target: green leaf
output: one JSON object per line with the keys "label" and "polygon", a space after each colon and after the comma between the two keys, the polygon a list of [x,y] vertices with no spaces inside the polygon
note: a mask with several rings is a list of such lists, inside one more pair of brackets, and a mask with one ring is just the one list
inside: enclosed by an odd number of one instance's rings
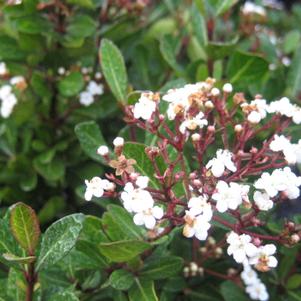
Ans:
{"label": "green leaf", "polygon": [[138,143],[125,143],[123,152],[126,157],[129,158],[133,158],[136,160],[136,164],[134,166],[137,171],[143,175],[148,176],[150,180],[150,184],[155,188],[159,188],[159,184],[157,180],[154,176],[155,175],[155,171],[153,165],[151,161],[148,157],[145,152],[146,145]]}
{"label": "green leaf", "polygon": [[235,48],[237,47],[238,37],[237,35],[236,37],[231,40],[232,41],[222,42],[209,42],[206,48],[206,52],[209,57],[214,60],[223,59],[227,56],[233,53]]}
{"label": "green leaf", "polygon": [[283,42],[284,48],[284,53],[288,54],[293,52],[296,51],[300,44],[300,35],[299,31],[295,30],[293,30],[286,34],[285,38]]}
{"label": "green leaf", "polygon": [[38,257],[36,268],[37,271],[53,265],[66,255],[75,245],[77,239],[82,229],[83,219],[84,221],[84,215],[79,213],[67,216],[61,219],[54,223],[48,228],[43,236],[41,244],[41,248],[40,253]]}
{"label": "green leaf", "polygon": [[0,60],[21,60],[25,58],[25,53],[19,49],[19,47],[17,43],[13,38],[6,36],[0,36]]}
{"label": "green leaf", "polygon": [[67,27],[67,33],[72,36],[74,37],[85,38],[90,36],[94,34],[96,30],[97,25],[93,18],[92,18],[88,15],[75,15],[71,20],[71,21]]}
{"label": "green leaf", "polygon": [[142,270],[141,269],[140,275],[147,278],[155,280],[158,279],[167,279],[176,274],[182,269],[183,263],[183,259],[179,257],[173,256],[169,256],[167,257],[155,258],[155,259],[146,263]]}
{"label": "green leaf", "polygon": [[47,301],[79,301],[79,300],[75,293],[71,291],[65,290],[67,291],[61,291],[52,295],[49,300],[48,298]]}
{"label": "green leaf", "polygon": [[156,294],[153,281],[144,279],[141,279],[135,278],[135,282],[133,286],[131,288],[129,292],[129,297],[130,301],[157,301],[159,300]]}
{"label": "green leaf", "polygon": [[241,288],[231,281],[225,281],[221,284],[220,291],[221,289],[221,293],[225,301],[234,301],[232,300],[239,301],[248,301],[248,299]]}
{"label": "green leaf", "polygon": [[133,285],[134,281],[134,279],[133,274],[125,270],[121,269],[117,270],[116,270],[110,275],[109,282],[112,287],[118,290],[127,290]]}
{"label": "green leaf", "polygon": [[127,91],[128,81],[124,60],[122,55],[120,51],[115,44],[111,41],[107,39],[102,39],[99,55],[100,55],[100,60],[104,76],[114,95],[117,101],[124,103],[126,102]]}
{"label": "green leaf", "polygon": [[228,11],[230,8],[238,2],[238,0],[222,0],[218,1],[218,6],[216,12],[216,16],[221,15]]}
{"label": "green leaf", "polygon": [[71,73],[61,80],[58,85],[58,89],[61,95],[65,96],[66,97],[70,97],[78,95],[83,89],[84,85],[84,80],[82,74],[79,72],[71,72]]}
{"label": "green leaf", "polygon": [[287,86],[289,90],[290,94],[294,95],[292,96],[297,96],[298,92],[299,94],[301,90],[301,47],[299,47],[296,51],[292,60],[289,71],[287,79]]}
{"label": "green leaf", "polygon": [[11,299],[8,300],[17,301],[23,301],[25,300],[26,284],[22,271],[12,268],[9,271],[8,275],[7,286],[7,294]]}
{"label": "green leaf", "polygon": [[53,220],[58,213],[62,212],[66,205],[64,201],[64,198],[60,196],[53,196],[46,202],[38,213],[38,216],[41,224],[43,224],[52,220]]}
{"label": "green leaf", "polygon": [[194,4],[191,8],[191,14],[193,29],[193,31],[201,47],[202,46],[206,46],[208,42],[207,30],[206,21],[204,17],[202,15],[197,9],[195,5]]}
{"label": "green leaf", "polygon": [[296,289],[301,286],[301,274],[295,274],[291,276],[290,276],[287,282],[286,287],[288,289]]}
{"label": "green leaf", "polygon": [[99,146],[104,145],[106,144],[98,125],[93,121],[89,121],[87,122],[83,122],[75,126],[75,133],[80,142],[80,144],[83,150],[88,156],[96,161],[104,163],[104,161],[101,156],[97,154],[97,150]]}
{"label": "green leaf", "polygon": [[160,50],[163,57],[170,67],[174,69],[178,76],[181,76],[183,72],[183,68],[179,65],[176,59],[176,53],[177,51],[173,42],[172,37],[171,35],[166,35],[162,37],[160,41]]}
{"label": "green leaf", "polygon": [[38,15],[30,15],[32,16],[27,16],[16,19],[16,26],[17,30],[23,33],[32,34],[40,34],[44,33],[49,32],[50,28],[50,23],[44,18]]}
{"label": "green leaf", "polygon": [[35,261],[36,257],[35,256],[21,257],[15,255],[10,253],[5,253],[1,255],[3,256],[5,260],[16,263],[25,264],[31,263]]}
{"label": "green leaf", "polygon": [[35,252],[36,247],[38,243],[40,235],[40,231],[39,222],[35,213],[33,209],[23,203],[18,203],[10,208],[10,225],[12,232],[14,236],[18,242],[28,253],[28,254],[33,255]]}
{"label": "green leaf", "polygon": [[259,56],[254,54],[239,52],[241,51],[236,51],[231,57],[228,66],[227,71],[229,82],[234,83],[238,81],[240,82],[245,81],[252,82],[261,80],[269,70],[269,65],[267,61]]}
{"label": "green leaf", "polygon": [[131,239],[136,239],[141,240],[143,238],[142,229],[141,231],[142,228],[134,224],[132,217],[125,209],[120,206],[116,205],[109,205],[108,207],[108,211],[109,213],[115,221],[118,221],[119,226],[120,230],[124,233],[125,237]]}
{"label": "green leaf", "polygon": [[39,158],[34,159],[33,164],[34,162],[34,167],[38,173],[48,181],[57,181],[63,178],[65,173],[65,166],[63,161],[61,158],[55,157],[51,162],[47,163],[42,163]]}
{"label": "green leaf", "polygon": [[146,250],[152,247],[151,246],[150,244],[142,241],[132,240],[123,240],[125,241],[120,241],[108,243],[102,243],[99,245],[100,249],[100,252],[109,259],[114,262],[125,262],[130,260],[142,253]]}

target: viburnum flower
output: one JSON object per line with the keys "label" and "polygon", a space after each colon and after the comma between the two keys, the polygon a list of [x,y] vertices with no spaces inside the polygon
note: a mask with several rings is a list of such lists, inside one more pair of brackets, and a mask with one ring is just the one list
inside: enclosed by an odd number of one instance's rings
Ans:
{"label": "viburnum flower", "polygon": [[125,159],[127,158],[123,155],[120,156],[116,159],[118,160],[111,160],[109,163],[109,164],[112,168],[116,169],[116,176],[121,175],[125,172],[129,174],[133,173],[135,171],[133,165],[136,164],[136,160],[132,159]]}
{"label": "viburnum flower", "polygon": [[101,84],[99,84],[94,81],[90,81],[87,87],[87,92],[91,94],[93,96],[98,95],[102,95],[104,92],[103,85]]}
{"label": "viburnum flower", "polygon": [[91,93],[87,91],[84,91],[80,93],[80,98],[79,100],[80,104],[81,104],[85,106],[89,106],[94,102],[94,98],[92,94]]}
{"label": "viburnum flower", "polygon": [[149,120],[154,112],[155,112],[157,104],[156,103],[158,99],[158,95],[151,92],[149,93],[142,93],[137,103],[136,102],[133,109],[134,117],[137,119],[141,118],[145,120]]}
{"label": "viburnum flower", "polygon": [[148,178],[146,177],[138,177],[135,183],[137,187],[136,189],[133,184],[130,182],[126,183],[126,184],[122,193],[121,194],[121,199],[126,210],[130,212],[140,213],[141,212],[146,211],[154,206],[154,201],[151,195],[148,191],[143,188],[147,188]]}
{"label": "viburnum flower", "polygon": [[86,201],[90,201],[91,200],[93,196],[98,197],[98,198],[103,196],[104,192],[104,190],[114,190],[115,186],[114,183],[112,183],[105,179],[102,179],[98,177],[93,177],[90,181],[86,180],[85,179],[86,188],[85,195],[85,199]]}
{"label": "viburnum flower", "polygon": [[259,281],[258,275],[257,274],[251,267],[248,263],[243,264],[244,268],[242,272],[241,273],[241,277],[245,285],[251,285]]}
{"label": "viburnum flower", "polygon": [[179,128],[180,132],[183,134],[185,133],[187,129],[192,131],[197,129],[198,128],[202,128],[209,123],[208,122],[206,119],[203,119],[204,115],[202,112],[199,112],[195,117],[186,119],[186,120],[182,122]]}
{"label": "viburnum flower", "polygon": [[301,138],[298,142],[298,144],[294,144],[289,141],[284,135],[278,136],[280,135],[275,135],[273,140],[270,144],[270,149],[275,152],[277,152],[282,151],[286,161],[290,164],[292,164],[301,163]]}
{"label": "viburnum flower", "polygon": [[226,150],[219,149],[216,153],[216,157],[212,159],[207,163],[206,167],[207,169],[211,169],[212,174],[216,177],[221,177],[223,174],[226,168],[234,173],[237,169],[233,161],[232,160],[233,155],[230,151]]}
{"label": "viburnum flower", "polygon": [[255,188],[265,190],[267,194],[271,197],[275,197],[279,192],[284,192],[289,199],[294,199],[298,197],[300,193],[299,188],[298,188],[301,184],[301,177],[296,176],[288,166],[283,169],[277,169],[272,172],[272,174],[267,173],[263,173],[261,177],[254,184]]}
{"label": "viburnum flower", "polygon": [[135,214],[133,220],[136,225],[146,225],[144,226],[148,229],[154,229],[154,228],[156,224],[156,220],[160,220],[163,216],[164,214],[163,209],[158,206],[153,206],[155,207],[152,207],[142,211]]}
{"label": "viburnum flower", "polygon": [[12,87],[9,85],[5,85],[0,88],[0,92],[1,108],[0,113],[3,118],[8,118],[11,114],[13,110],[13,109],[17,103],[17,99],[15,95],[12,90]]}
{"label": "viburnum flower", "polygon": [[254,201],[259,210],[266,211],[270,210],[273,206],[273,201],[272,201],[267,193],[263,193],[259,191],[255,191],[255,192],[253,196]]}
{"label": "viburnum flower", "polygon": [[254,283],[253,284],[246,287],[246,291],[249,295],[252,300],[256,300],[265,301],[269,299],[269,295],[267,291],[266,286],[260,281],[258,281]]}
{"label": "viburnum flower", "polygon": [[252,2],[248,1],[242,6],[241,10],[244,15],[246,15],[255,14],[260,15],[264,17],[266,16],[266,12],[265,8]]}
{"label": "viburnum flower", "polygon": [[108,155],[109,151],[109,149],[106,145],[102,145],[97,149],[97,153],[102,156],[104,156]]}
{"label": "viburnum flower", "polygon": [[256,246],[250,242],[252,240],[251,236],[245,234],[239,235],[236,233],[232,231],[228,237],[226,241],[230,244],[227,250],[228,255],[232,255],[234,259],[237,263],[241,263],[245,262],[247,259],[256,255],[258,251]]}
{"label": "viburnum flower", "polygon": [[241,104],[241,106],[244,112],[247,112],[248,114],[247,118],[250,123],[256,124],[258,123],[267,116],[267,104],[265,99],[257,98],[256,99],[250,102],[250,104],[245,103]]}
{"label": "viburnum flower", "polygon": [[195,236],[197,239],[202,240],[206,240],[206,239],[208,235],[208,230],[209,230],[211,226],[207,219],[208,218],[201,215],[196,216],[187,211],[186,210],[186,214],[184,218],[185,222],[185,224],[183,230],[183,235],[188,238]]}
{"label": "viburnum flower", "polygon": [[202,195],[200,196],[191,198],[188,203],[189,212],[192,216],[196,216],[202,214],[203,217],[209,221],[211,220],[213,214],[211,205],[208,201],[208,196],[206,195]]}
{"label": "viburnum flower", "polygon": [[276,253],[276,246],[272,244],[266,244],[268,245],[260,246],[258,249],[256,255],[249,259],[249,264],[254,265],[257,270],[262,272],[266,272],[270,270],[270,268],[274,268],[277,266],[278,262],[275,256],[272,255]]}
{"label": "viburnum flower", "polygon": [[242,204],[242,203],[244,199],[248,200],[247,198],[247,194],[249,190],[249,186],[247,185],[242,185],[234,182],[230,182],[229,184],[223,181],[219,181],[216,186],[216,192],[212,195],[212,199],[216,201],[217,201],[216,206],[216,207],[219,212],[224,212],[228,210],[228,209],[235,210],[237,209],[240,204]]}

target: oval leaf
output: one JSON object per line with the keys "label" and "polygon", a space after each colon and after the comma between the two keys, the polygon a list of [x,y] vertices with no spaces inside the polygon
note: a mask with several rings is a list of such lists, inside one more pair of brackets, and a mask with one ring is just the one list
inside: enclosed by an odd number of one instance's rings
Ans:
{"label": "oval leaf", "polygon": [[134,278],[132,274],[126,270],[120,269],[121,270],[116,270],[111,274],[109,279],[110,285],[114,288],[118,290],[127,290],[131,287],[134,282]]}
{"label": "oval leaf", "polygon": [[84,214],[74,214],[63,218],[52,224],[46,231],[42,239],[41,248],[36,267],[36,270],[40,270],[50,266],[54,264],[66,255],[74,246],[82,228],[82,224],[84,219]]}
{"label": "oval leaf", "polygon": [[10,226],[13,234],[16,239],[21,246],[27,251],[29,255],[33,255],[36,247],[38,243],[40,235],[40,231],[39,222],[35,213],[33,209],[23,203],[18,203],[11,207],[10,212]]}
{"label": "oval leaf", "polygon": [[129,297],[130,301],[157,301],[159,300],[156,294],[153,281],[149,280],[135,278],[135,283],[132,287],[129,292]]}
{"label": "oval leaf", "polygon": [[115,44],[111,41],[107,39],[103,39],[101,43],[100,52],[99,51],[101,65],[103,70],[104,76],[114,95],[117,101],[125,103],[127,94],[128,79],[127,76],[126,69],[123,57],[120,51]]}

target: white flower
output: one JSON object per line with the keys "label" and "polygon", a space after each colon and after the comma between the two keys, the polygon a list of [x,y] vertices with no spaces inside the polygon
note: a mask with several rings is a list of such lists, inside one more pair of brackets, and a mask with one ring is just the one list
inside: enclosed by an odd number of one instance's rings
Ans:
{"label": "white flower", "polygon": [[136,180],[136,182],[135,182],[138,187],[143,189],[147,187],[149,182],[149,178],[146,176],[138,176]]}
{"label": "white flower", "polygon": [[218,88],[214,88],[211,90],[211,94],[214,96],[218,96],[220,94],[220,90]]}
{"label": "white flower", "polygon": [[299,188],[298,188],[301,184],[301,177],[296,176],[288,166],[283,169],[277,169],[272,172],[272,174],[264,173],[262,175],[254,184],[255,188],[265,190],[267,194],[271,197],[275,197],[279,192],[284,192],[289,199],[294,199],[298,197],[300,193]]}
{"label": "white flower", "polygon": [[279,136],[278,135],[274,135],[274,140],[270,143],[269,148],[273,151],[275,152],[282,151],[289,145],[290,145],[290,141],[283,135]]}
{"label": "white flower", "polygon": [[135,104],[133,109],[134,117],[137,119],[141,118],[145,120],[149,120],[156,109],[156,102],[152,99],[149,98],[154,94],[150,93],[142,93],[137,103]]}
{"label": "white flower", "polygon": [[2,101],[8,96],[12,93],[12,87],[9,85],[5,85],[1,87],[0,90],[0,98]]}
{"label": "white flower", "polygon": [[113,141],[113,144],[115,147],[119,147],[124,145],[124,138],[120,137],[116,137]]}
{"label": "white flower", "polygon": [[156,224],[156,220],[158,220],[162,218],[164,214],[163,209],[157,206],[154,206],[154,207],[144,210],[135,214],[133,220],[136,225],[146,225],[144,226],[148,229],[152,229],[154,228]]}
{"label": "white flower", "polygon": [[264,7],[257,5],[255,3],[248,1],[242,6],[241,10],[244,15],[255,14],[263,16],[266,16],[266,9],[265,11]]}
{"label": "white flower", "polygon": [[249,295],[252,300],[256,300],[265,301],[269,299],[269,296],[265,285],[260,281],[258,281],[253,284],[246,287],[246,291]]}
{"label": "white flower", "polygon": [[265,272],[270,270],[270,268],[274,268],[276,267],[278,263],[277,259],[272,255],[276,253],[276,246],[272,244],[267,244],[267,245],[259,247],[256,254],[250,258],[249,262],[250,264],[255,266],[256,269],[262,272]]}
{"label": "white flower", "polygon": [[2,101],[0,113],[3,118],[8,118],[11,114],[13,110],[13,109],[17,103],[17,99],[15,95],[12,92],[12,87],[8,85],[5,85],[0,88],[0,100]]}
{"label": "white flower", "polygon": [[290,118],[293,117],[294,113],[296,109],[296,106],[293,105],[287,97],[284,97],[279,100],[271,102],[267,107],[267,111],[270,113],[277,113]]}
{"label": "white flower", "polygon": [[95,78],[97,79],[101,79],[102,77],[102,73],[98,71],[98,72],[95,73]]}
{"label": "white flower", "polygon": [[249,264],[247,263],[248,264],[244,264],[244,269],[241,274],[241,277],[245,285],[251,285],[258,282],[259,280],[257,273],[253,270]]}
{"label": "white flower", "polygon": [[98,198],[102,196],[104,192],[104,190],[111,190],[112,188],[112,183],[107,180],[104,180],[98,177],[94,177],[90,180],[91,181],[85,180],[86,187],[85,198],[86,201],[90,201],[91,200],[93,196],[98,197]]}
{"label": "white flower", "polygon": [[0,76],[2,76],[8,73],[8,71],[5,63],[4,62],[0,62]]}
{"label": "white flower", "polygon": [[59,75],[64,75],[66,71],[64,67],[59,67],[57,72],[58,72]]}
{"label": "white flower", "polygon": [[248,201],[248,199],[247,195],[249,190],[249,186],[247,185],[243,185],[236,183],[232,182],[228,185],[227,183],[223,181],[219,181],[216,186],[216,192],[212,195],[212,199],[216,201],[217,201],[216,206],[216,207],[219,212],[224,212],[229,209],[234,210],[236,210],[238,207],[243,201],[244,200]]}
{"label": "white flower", "polygon": [[105,145],[101,145],[97,150],[97,153],[102,156],[106,156],[109,152],[109,148]]}
{"label": "white flower", "polygon": [[87,92],[88,92],[93,96],[98,95],[102,95],[104,91],[103,86],[102,84],[98,84],[94,81],[90,81],[87,87]]}
{"label": "white flower", "polygon": [[86,91],[84,91],[80,93],[80,97],[79,101],[82,105],[87,106],[91,105],[94,101],[94,97],[93,96],[90,92]]}
{"label": "white flower", "polygon": [[295,110],[294,108],[292,119],[295,124],[301,124],[301,108],[296,106],[295,105]]}
{"label": "white flower", "polygon": [[259,210],[266,211],[270,210],[273,206],[273,201],[272,201],[267,193],[263,193],[259,191],[255,191],[253,198],[255,203],[259,209]]}
{"label": "white flower", "polygon": [[154,201],[150,193],[146,190],[143,189],[146,188],[145,183],[147,186],[146,179],[144,179],[148,177],[138,177],[136,183],[138,187],[136,189],[132,183],[126,183],[124,190],[121,194],[121,199],[126,210],[130,212],[140,213],[149,209],[153,207],[154,203]]}
{"label": "white flower", "polygon": [[204,127],[204,126],[208,124],[208,121],[205,119],[203,119],[204,115],[202,112],[199,112],[194,118],[188,119],[182,122],[179,128],[180,131],[183,135],[186,131],[186,129],[191,130],[195,130],[199,127],[200,129]]}
{"label": "white flower", "polygon": [[208,201],[208,196],[206,195],[200,195],[202,196],[194,197],[190,198],[189,203],[188,201],[189,214],[196,216],[202,214],[205,220],[210,221],[213,215],[211,205]]}
{"label": "white flower", "polygon": [[226,83],[225,85],[224,83],[223,90],[225,93],[232,93],[233,89],[233,87],[230,83]]}
{"label": "white flower", "polygon": [[234,173],[237,169],[235,165],[232,160],[233,155],[230,151],[226,150],[219,149],[216,153],[216,158],[211,159],[207,164],[206,167],[207,169],[211,168],[211,170],[212,174],[216,177],[221,177],[223,174],[226,168]]}
{"label": "white flower", "polygon": [[183,235],[188,238],[190,238],[194,236],[198,239],[201,240],[206,240],[206,239],[208,235],[208,229],[209,231],[211,225],[210,224],[207,219],[202,215],[195,216],[188,211],[186,211],[186,214],[184,218],[185,222],[186,222],[183,229]]}
{"label": "white flower", "polygon": [[252,257],[256,255],[257,253],[257,247],[253,244],[251,242],[251,238],[250,236],[245,234],[239,235],[235,232],[231,232],[227,239],[229,246],[227,250],[228,255],[233,255],[234,260],[238,263],[242,263],[247,261],[248,257]]}
{"label": "white flower", "polygon": [[13,85],[17,85],[17,84],[25,82],[25,80],[23,76],[15,76],[10,79],[10,84]]}

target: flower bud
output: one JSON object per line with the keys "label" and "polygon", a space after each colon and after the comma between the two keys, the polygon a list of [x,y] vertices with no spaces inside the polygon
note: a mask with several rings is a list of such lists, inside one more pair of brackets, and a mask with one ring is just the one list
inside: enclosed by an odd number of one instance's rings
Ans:
{"label": "flower bud", "polygon": [[209,109],[210,109],[214,108],[214,105],[212,101],[209,100],[205,102],[205,107]]}
{"label": "flower bud", "polygon": [[205,275],[204,274],[204,268],[200,267],[198,268],[198,272],[200,275],[201,276]]}
{"label": "flower bud", "polygon": [[191,262],[190,265],[190,270],[193,274],[193,272],[197,272],[198,270],[198,266],[195,262]]}
{"label": "flower bud", "polygon": [[258,238],[253,238],[252,243],[257,247],[259,247],[261,244],[262,243],[260,239]]}
{"label": "flower bud", "polygon": [[201,140],[201,135],[197,133],[193,133],[195,134],[191,135],[191,138],[193,142],[197,142]]}
{"label": "flower bud", "polygon": [[187,267],[184,267],[183,271],[184,277],[188,277],[189,275],[189,271],[190,273],[189,267],[185,266]]}
{"label": "flower bud", "polygon": [[108,147],[104,145],[100,146],[97,150],[97,153],[102,156],[104,156],[108,155],[109,151]]}
{"label": "flower bud", "polygon": [[122,147],[124,144],[124,139],[121,137],[116,137],[113,141],[113,145],[116,147]]}
{"label": "flower bud", "polygon": [[211,125],[209,126],[208,126],[207,130],[210,132],[214,133],[215,131],[215,126]]}
{"label": "flower bud", "polygon": [[232,268],[230,268],[227,270],[227,274],[228,276],[232,276],[236,274],[237,273],[236,269]]}
{"label": "flower bud", "polygon": [[222,256],[223,255],[223,251],[221,247],[219,247],[215,249],[215,254],[218,258]]}
{"label": "flower bud", "polygon": [[199,250],[199,252],[203,254],[207,252],[207,248],[205,247],[200,247]]}
{"label": "flower bud", "polygon": [[220,94],[220,90],[217,88],[213,88],[211,91],[212,96],[218,96]]}
{"label": "flower bud", "polygon": [[223,87],[223,91],[226,93],[231,93],[233,91],[233,87],[230,83],[226,83]]}
{"label": "flower bud", "polygon": [[235,125],[234,129],[236,133],[240,133],[243,129],[243,128],[241,124],[236,124],[238,125]]}
{"label": "flower bud", "polygon": [[292,244],[297,244],[300,240],[300,236],[297,234],[293,234],[292,236],[291,234],[290,240]]}
{"label": "flower bud", "polygon": [[215,245],[216,244],[216,240],[211,236],[209,236],[207,240],[208,244],[211,245]]}

